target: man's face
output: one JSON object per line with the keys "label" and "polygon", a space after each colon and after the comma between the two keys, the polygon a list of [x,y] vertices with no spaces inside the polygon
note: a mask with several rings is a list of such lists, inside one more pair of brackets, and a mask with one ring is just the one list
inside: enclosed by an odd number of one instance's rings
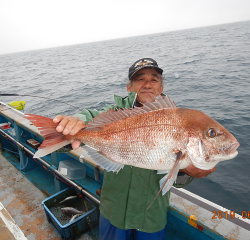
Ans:
{"label": "man's face", "polygon": [[130,92],[136,92],[137,94],[137,102],[140,103],[146,103],[147,101],[152,102],[154,101],[155,97],[162,93],[163,89],[162,83],[161,80],[161,76],[155,69],[151,68],[144,68],[146,69],[142,69],[136,73],[133,77],[131,81],[131,85],[127,83],[127,91]]}

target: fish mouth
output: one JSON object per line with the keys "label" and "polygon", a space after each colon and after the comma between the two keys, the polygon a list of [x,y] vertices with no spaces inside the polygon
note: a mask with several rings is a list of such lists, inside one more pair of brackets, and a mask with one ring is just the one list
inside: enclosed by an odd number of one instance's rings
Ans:
{"label": "fish mouth", "polygon": [[223,151],[227,154],[229,155],[232,154],[233,154],[238,151],[235,150],[240,146],[239,142],[234,142],[236,143],[233,143],[228,146],[221,149]]}

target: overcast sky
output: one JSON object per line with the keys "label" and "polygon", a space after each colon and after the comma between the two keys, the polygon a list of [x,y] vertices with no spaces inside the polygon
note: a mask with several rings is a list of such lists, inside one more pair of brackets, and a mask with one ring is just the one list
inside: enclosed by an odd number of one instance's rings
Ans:
{"label": "overcast sky", "polygon": [[145,0],[75,0],[0,0],[0,54],[17,52],[76,44],[104,40],[134,36],[198,27],[234,22],[250,20],[250,0]]}

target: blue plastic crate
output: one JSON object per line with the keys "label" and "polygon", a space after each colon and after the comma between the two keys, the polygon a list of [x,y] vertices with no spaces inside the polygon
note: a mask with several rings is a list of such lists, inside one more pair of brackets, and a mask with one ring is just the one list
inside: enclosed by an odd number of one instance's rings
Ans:
{"label": "blue plastic crate", "polygon": [[[76,239],[82,235],[86,231],[92,227],[98,222],[97,209],[88,199],[84,200],[86,201],[83,207],[87,206],[87,212],[70,222],[69,221],[70,217],[68,217],[61,212],[61,208],[67,206],[69,207],[72,202],[72,200],[63,204],[59,202],[70,196],[77,195],[77,192],[72,188],[68,188],[46,199],[42,202],[48,221],[52,224],[62,239],[67,240],[72,239]],[[82,204],[83,199],[79,198],[79,202],[77,202],[78,206]],[[73,203],[76,202],[74,199]]]}

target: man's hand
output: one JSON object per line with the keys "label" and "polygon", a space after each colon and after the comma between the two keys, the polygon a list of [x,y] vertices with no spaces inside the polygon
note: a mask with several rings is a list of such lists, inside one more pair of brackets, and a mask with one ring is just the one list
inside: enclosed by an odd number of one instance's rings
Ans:
{"label": "man's hand", "polygon": [[[85,122],[76,117],[71,116],[67,116],[57,115],[53,120],[54,123],[59,123],[56,129],[58,132],[62,132],[65,135],[74,135],[80,131],[82,129],[86,127],[86,126]],[[72,142],[72,147],[73,149],[77,149],[81,144],[81,142],[79,141],[76,141]]]}
{"label": "man's hand", "polygon": [[207,177],[210,174],[216,170],[216,167],[213,168],[209,170],[204,170],[197,168],[192,164],[191,164],[186,168],[179,171],[182,172],[183,172],[192,177],[197,178]]}

